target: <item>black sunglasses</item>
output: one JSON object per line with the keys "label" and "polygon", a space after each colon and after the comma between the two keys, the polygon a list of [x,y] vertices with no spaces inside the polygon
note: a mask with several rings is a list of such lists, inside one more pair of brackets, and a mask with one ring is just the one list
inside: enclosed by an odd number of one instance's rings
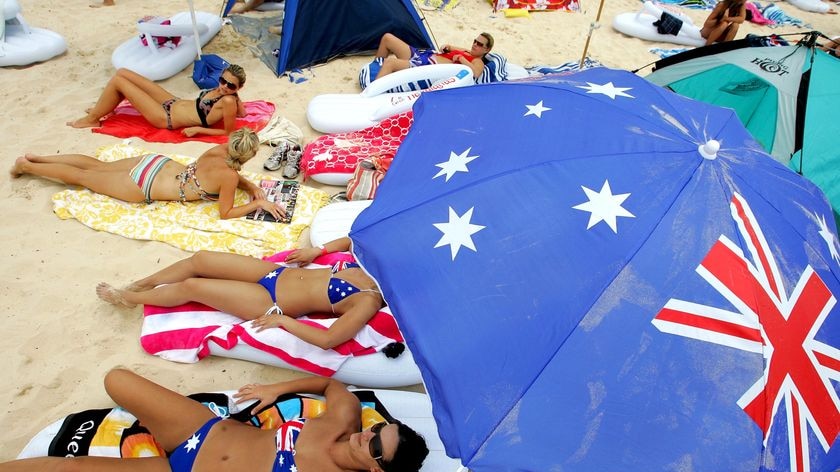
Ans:
{"label": "black sunglasses", "polygon": [[383,459],[383,450],[380,432],[388,424],[385,422],[381,422],[372,426],[370,430],[374,435],[369,442],[369,452],[373,459],[375,459],[377,463],[383,469],[385,466]]}
{"label": "black sunglasses", "polygon": [[475,45],[477,45],[483,48],[486,48],[487,46],[486,44],[482,43],[477,40],[474,40],[473,43]]}
{"label": "black sunglasses", "polygon": [[220,76],[219,80],[219,84],[223,86],[224,86],[230,90],[234,91],[238,89],[238,85],[231,82]]}

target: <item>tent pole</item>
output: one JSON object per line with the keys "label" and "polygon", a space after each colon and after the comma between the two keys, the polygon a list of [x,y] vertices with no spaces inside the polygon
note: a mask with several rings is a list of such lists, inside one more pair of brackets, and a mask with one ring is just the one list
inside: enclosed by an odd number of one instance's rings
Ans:
{"label": "tent pole", "polygon": [[606,0],[600,0],[599,6],[595,21],[591,23],[583,51],[583,53],[579,65],[579,69],[582,69],[586,58],[589,45],[592,34],[594,29],[595,29],[601,26],[598,23],[600,20],[605,1]]}

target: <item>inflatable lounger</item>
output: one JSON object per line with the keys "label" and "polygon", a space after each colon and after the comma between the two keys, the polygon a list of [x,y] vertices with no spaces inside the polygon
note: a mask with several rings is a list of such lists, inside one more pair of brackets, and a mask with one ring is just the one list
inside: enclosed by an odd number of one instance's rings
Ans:
{"label": "inflatable lounger", "polygon": [[[192,37],[194,33],[189,12],[181,12],[169,18],[171,24],[167,25],[139,22],[137,27],[141,35],[148,39],[145,46],[140,37],[136,36],[128,40],[116,48],[112,54],[112,63],[116,69],[126,68],[154,81],[166,79],[176,74],[193,63],[197,56],[195,41]],[[201,46],[208,43],[221,29],[222,21],[218,15],[200,11],[195,13]],[[161,46],[151,37],[182,37],[176,46],[170,48],[171,44]]]}
{"label": "inflatable lounger", "polygon": [[323,133],[337,133],[361,130],[377,124],[384,119],[409,110],[423,91],[388,93],[386,92],[400,84],[425,80],[432,80],[434,84],[425,91],[466,86],[474,84],[472,71],[469,67],[457,64],[438,64],[414,67],[393,73],[374,81],[360,94],[327,94],[314,97],[307,106],[307,118],[312,128]]}
{"label": "inflatable lounger", "polygon": [[0,67],[7,66],[22,66],[47,60],[65,52],[67,48],[66,42],[62,36],[50,30],[29,26],[24,20],[17,0],[4,0],[2,4],[3,22],[0,26]]}
{"label": "inflatable lounger", "polygon": [[357,216],[372,203],[372,200],[363,200],[359,201],[349,201],[333,203],[321,208],[314,217],[310,228],[310,242],[313,247],[317,247],[331,241],[339,238],[348,236],[352,225]]}
{"label": "inflatable lounger", "polygon": [[807,11],[819,13],[824,13],[828,12],[830,8],[830,4],[821,0],[787,0],[788,2],[801,9]]}
{"label": "inflatable lounger", "polygon": [[[65,417],[51,424],[35,435],[18,455],[18,459],[50,456],[66,456],[70,447],[75,455],[122,457],[158,456],[163,454],[158,444],[152,439],[147,430],[138,425],[134,416],[118,407],[104,410],[90,410]],[[381,421],[399,420],[413,428],[425,438],[430,452],[420,472],[432,472],[458,469],[459,462],[446,456],[432,415],[431,404],[427,395],[421,393],[385,390],[352,390],[358,396],[362,407],[362,428],[367,428]],[[248,407],[254,403],[237,405],[232,398],[234,390],[224,392],[195,394],[190,397],[205,404],[218,416],[227,416],[256,425],[272,424],[300,417],[314,417],[323,407],[322,397],[303,395],[283,395],[273,404],[260,411],[257,415],[251,416]]]}
{"label": "inflatable lounger", "polygon": [[677,35],[659,33],[654,23],[660,20],[663,10],[651,2],[646,1],[642,10],[636,13],[621,13],[614,18],[612,25],[615,30],[627,35],[654,42],[666,42],[689,46],[705,46],[705,40],[700,34],[700,29],[694,25],[688,16],[670,10],[666,11],[683,22],[681,29]]}

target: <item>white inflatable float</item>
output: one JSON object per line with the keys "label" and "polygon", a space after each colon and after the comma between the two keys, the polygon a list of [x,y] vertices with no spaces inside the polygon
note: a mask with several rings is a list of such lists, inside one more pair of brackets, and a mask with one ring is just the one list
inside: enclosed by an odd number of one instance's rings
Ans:
{"label": "white inflatable float", "polygon": [[803,10],[811,12],[822,13],[827,13],[830,9],[830,5],[824,1],[818,0],[786,0],[791,4]]}
{"label": "white inflatable float", "polygon": [[62,36],[50,30],[28,26],[21,13],[21,8],[16,0],[5,0],[1,2],[4,22],[0,25],[0,67],[7,66],[22,66],[50,59],[66,51],[66,42]]}
{"label": "white inflatable float", "polygon": [[688,16],[671,10],[666,11],[684,22],[678,34],[674,35],[659,33],[653,23],[660,20],[663,10],[652,2],[646,1],[641,11],[633,13],[621,13],[614,18],[612,25],[615,30],[627,35],[654,42],[666,42],[689,46],[705,46],[705,40],[700,34],[700,28],[694,25],[692,21]]}
{"label": "white inflatable float", "polygon": [[361,201],[349,201],[333,203],[321,208],[316,214],[310,227],[310,242],[313,247],[317,247],[336,239],[348,236],[352,225],[358,215],[372,203],[372,200],[363,200]]}
{"label": "white inflatable float", "polygon": [[[422,435],[425,439],[430,452],[423,465],[421,472],[456,471],[460,465],[459,461],[446,456],[443,445],[439,438],[436,425],[432,413],[431,403],[427,395],[421,393],[386,390],[373,390],[376,397],[394,418],[401,421]],[[18,455],[16,459],[21,459],[47,456],[51,442],[59,433],[64,421],[63,417],[46,427],[34,436]],[[229,402],[230,414],[245,410],[250,404],[236,405],[231,398]],[[233,390],[222,392],[229,396],[233,394]]]}
{"label": "white inflatable float", "polygon": [[[181,12],[169,18],[171,24],[165,25],[146,23],[137,23],[139,33],[147,37],[146,46],[141,40],[140,36],[136,35],[116,48],[112,55],[112,63],[116,69],[126,68],[154,81],[166,79],[176,74],[190,65],[196,59],[198,52],[193,38],[194,32],[189,12]],[[222,20],[218,15],[199,11],[195,12],[200,43],[203,47],[221,30]],[[158,48],[157,41],[152,40],[150,36],[165,37],[182,37],[176,47],[163,46]]]}
{"label": "white inflatable float", "polygon": [[385,92],[403,83],[425,80],[433,81],[433,85],[424,91],[461,87],[474,84],[472,71],[469,67],[458,64],[438,64],[414,67],[393,73],[372,82],[365,90],[358,94],[327,94],[314,97],[307,106],[307,118],[312,128],[323,133],[340,133],[360,130],[375,125],[383,119],[408,110],[419,97],[423,91],[389,93]]}

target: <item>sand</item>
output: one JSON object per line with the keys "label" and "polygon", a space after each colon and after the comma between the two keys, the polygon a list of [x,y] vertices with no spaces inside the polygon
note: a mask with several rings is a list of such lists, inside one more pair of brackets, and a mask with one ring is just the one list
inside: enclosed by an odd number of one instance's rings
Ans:
{"label": "sand", "polygon": [[[12,181],[5,171],[0,178],[4,217],[0,226],[0,240],[6,241],[0,265],[3,269],[0,299],[3,347],[3,373],[0,379],[2,461],[12,459],[36,432],[59,417],[76,410],[111,405],[102,387],[102,376],[113,366],[126,366],[182,392],[236,388],[248,382],[272,382],[304,375],[286,370],[225,358],[209,358],[195,365],[175,364],[144,353],[139,345],[141,310],[117,308],[97,300],[93,290],[99,280],[122,284],[146,275],[190,254],[162,243],[131,240],[90,229],[74,220],[61,221],[52,212],[51,196],[65,186],[29,176]],[[118,143],[119,139],[65,126],[65,122],[79,117],[95,100],[114,70],[109,59],[114,48],[135,33],[134,21],[147,14],[168,16],[187,9],[187,2],[176,0],[117,0],[114,7],[88,8],[86,0],[74,3],[75,11],[54,7],[56,2],[21,0],[24,16],[30,24],[60,32],[68,41],[68,51],[58,58],[28,67],[0,69],[0,103],[4,112],[0,155],[7,170],[22,153],[94,153],[98,147]],[[598,10],[597,0],[582,0],[583,8],[579,13],[545,12],[525,18],[506,18],[483,0],[464,0],[450,12],[424,12],[438,42],[468,45],[480,30],[495,34],[496,50],[518,65],[557,64],[580,59],[586,38]],[[306,124],[305,107],[311,98],[321,93],[358,92],[357,70],[369,57],[342,58],[313,69],[314,77],[298,85],[277,77],[248,51],[243,40],[227,25],[204,49],[245,67],[249,79],[241,95],[245,100],[270,100],[311,139],[318,135]],[[639,8],[637,0],[608,0],[601,17],[601,27],[593,31],[588,54],[610,67],[636,69],[658,59],[647,49],[672,45],[650,43],[618,34],[609,26],[614,15]],[[783,9],[828,35],[840,35],[840,16],[808,13],[782,1]],[[157,152],[197,156],[211,146],[204,143],[166,144],[134,142]],[[164,87],[183,98],[197,95],[190,68],[161,83]],[[795,32],[798,28],[771,28],[745,24],[738,35]],[[259,171],[271,149],[264,146],[245,169]],[[220,0],[196,0],[197,10],[219,11]],[[699,24],[707,13],[690,9],[687,13]],[[332,194],[341,189],[325,187]]]}

